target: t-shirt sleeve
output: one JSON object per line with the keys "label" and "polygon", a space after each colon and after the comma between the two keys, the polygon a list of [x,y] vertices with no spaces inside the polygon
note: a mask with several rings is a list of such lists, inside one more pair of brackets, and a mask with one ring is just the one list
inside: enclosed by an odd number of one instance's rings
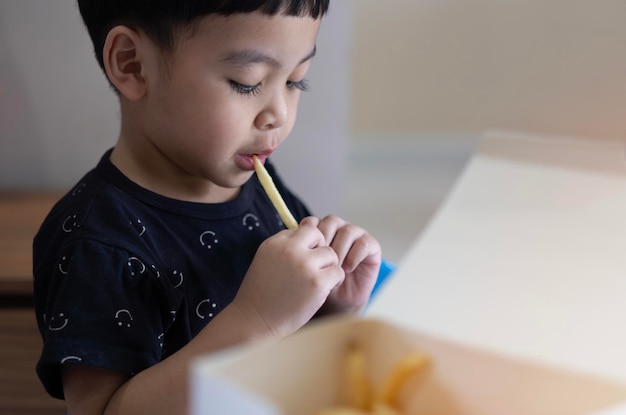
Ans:
{"label": "t-shirt sleeve", "polygon": [[[63,248],[56,262],[38,271],[45,274],[46,286],[38,289],[46,291],[46,305],[37,317],[44,340],[44,346],[37,367],[37,372],[47,391],[53,396],[62,398],[61,368],[62,364],[82,364],[115,370],[131,375],[160,362],[163,344],[162,337],[167,325],[169,311],[165,305],[172,302],[166,296],[158,273],[148,259],[134,255],[125,250],[98,241],[78,240]],[[36,287],[38,275],[34,274]]]}

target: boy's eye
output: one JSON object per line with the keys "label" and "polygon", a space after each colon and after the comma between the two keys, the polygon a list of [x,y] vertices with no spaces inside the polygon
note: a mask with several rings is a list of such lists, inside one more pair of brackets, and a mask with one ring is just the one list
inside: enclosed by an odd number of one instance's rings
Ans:
{"label": "boy's eye", "polygon": [[303,79],[299,81],[287,81],[287,87],[291,89],[296,89],[302,91],[308,91],[309,89],[309,81],[305,79]]}
{"label": "boy's eye", "polygon": [[255,85],[247,85],[236,82],[231,80],[230,83],[231,88],[236,92],[243,95],[255,95],[259,93],[261,88],[259,84]]}

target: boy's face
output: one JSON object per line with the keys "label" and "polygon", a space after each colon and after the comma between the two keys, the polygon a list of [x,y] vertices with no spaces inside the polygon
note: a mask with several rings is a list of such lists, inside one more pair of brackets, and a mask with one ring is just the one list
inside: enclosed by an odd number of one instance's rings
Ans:
{"label": "boy's face", "polygon": [[311,18],[302,18],[279,15],[272,17],[257,13],[227,16],[211,15],[200,20],[196,33],[190,37],[182,37],[174,52],[164,55],[155,48],[148,60],[147,93],[142,105],[141,130],[146,145],[157,149],[154,163],[163,164],[166,171],[175,173],[185,186],[201,188],[232,196],[253,173],[252,154],[260,155],[262,160],[276,149],[288,135],[294,125],[302,81],[311,63],[320,22]]}

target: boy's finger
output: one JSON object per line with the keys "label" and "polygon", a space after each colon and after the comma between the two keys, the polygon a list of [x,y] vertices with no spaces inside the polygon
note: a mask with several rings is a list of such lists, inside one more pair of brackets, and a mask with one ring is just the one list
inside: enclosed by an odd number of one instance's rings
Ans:
{"label": "boy's finger", "polygon": [[318,227],[318,225],[320,221],[317,217],[312,216],[308,216],[301,220],[300,225],[301,226],[309,226]]}
{"label": "boy's finger", "polygon": [[346,224],[344,220],[338,217],[333,215],[329,215],[320,220],[317,226],[324,235],[327,243],[332,246],[332,244],[337,234],[338,230]]}
{"label": "boy's finger", "polygon": [[352,243],[352,248],[351,248],[341,263],[344,270],[349,273],[353,271],[363,262],[371,257],[375,261],[379,251],[376,241],[368,234],[366,233]]}
{"label": "boy's finger", "polygon": [[344,262],[350,257],[356,259],[361,259],[366,256],[363,251],[364,247],[361,240],[365,236],[365,231],[358,227],[348,224],[339,230],[335,236],[331,246],[337,253],[340,265],[346,269],[347,265],[349,269],[352,267]]}
{"label": "boy's finger", "polygon": [[292,235],[297,238],[304,240],[308,248],[312,249],[323,246],[327,246],[326,240],[322,232],[318,229],[317,225],[318,219],[314,217],[307,217],[302,220],[299,227],[293,231]]}

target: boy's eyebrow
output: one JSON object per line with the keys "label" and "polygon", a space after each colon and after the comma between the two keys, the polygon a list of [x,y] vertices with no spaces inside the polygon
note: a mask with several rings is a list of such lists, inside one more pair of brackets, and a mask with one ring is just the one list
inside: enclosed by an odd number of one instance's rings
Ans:
{"label": "boy's eyebrow", "polygon": [[[245,50],[236,51],[226,55],[222,60],[227,63],[228,63],[240,66],[248,66],[259,63],[267,64],[274,67],[282,67],[281,63],[272,57],[256,50],[245,49]],[[315,56],[317,48],[314,46],[313,50],[299,62],[299,65],[311,59]]]}

